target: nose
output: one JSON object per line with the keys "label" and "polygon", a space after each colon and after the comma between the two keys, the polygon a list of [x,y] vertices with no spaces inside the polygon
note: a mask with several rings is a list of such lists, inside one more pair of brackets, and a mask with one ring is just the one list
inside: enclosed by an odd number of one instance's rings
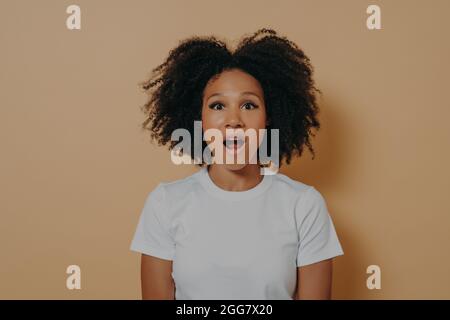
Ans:
{"label": "nose", "polygon": [[242,120],[240,114],[239,110],[230,110],[227,115],[226,122],[226,128],[242,128],[244,125]]}

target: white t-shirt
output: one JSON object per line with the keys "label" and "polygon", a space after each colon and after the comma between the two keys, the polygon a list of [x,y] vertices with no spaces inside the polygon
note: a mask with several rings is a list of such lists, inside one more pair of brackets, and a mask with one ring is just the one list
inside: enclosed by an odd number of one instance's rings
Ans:
{"label": "white t-shirt", "polygon": [[338,238],[324,198],[314,187],[292,179],[283,174],[265,175],[260,183],[251,189],[244,191],[227,191],[217,186],[211,179],[205,166],[197,172],[185,178],[171,182],[161,182],[147,197],[131,245],[130,250],[172,261],[172,274],[175,284],[175,299],[238,299],[242,300],[259,299],[294,299],[297,277],[297,267],[303,266],[344,254]]}

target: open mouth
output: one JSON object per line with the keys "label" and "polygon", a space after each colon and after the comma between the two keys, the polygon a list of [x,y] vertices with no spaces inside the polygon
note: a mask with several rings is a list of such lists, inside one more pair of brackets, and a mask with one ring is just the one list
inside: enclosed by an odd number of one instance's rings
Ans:
{"label": "open mouth", "polygon": [[232,138],[230,139],[225,139],[223,142],[224,146],[228,149],[231,150],[236,150],[242,147],[244,143],[244,140],[237,138]]}

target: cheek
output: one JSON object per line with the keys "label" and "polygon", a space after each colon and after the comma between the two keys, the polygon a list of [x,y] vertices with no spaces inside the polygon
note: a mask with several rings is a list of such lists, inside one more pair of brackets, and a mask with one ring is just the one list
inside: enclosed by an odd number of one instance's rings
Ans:
{"label": "cheek", "polygon": [[205,130],[209,128],[220,128],[224,121],[223,116],[221,113],[217,112],[210,112],[209,110],[205,110],[202,114],[202,125],[204,130]]}
{"label": "cheek", "polygon": [[252,128],[256,130],[266,128],[266,116],[265,112],[261,111],[261,112],[250,114],[249,115],[245,120],[246,126],[248,128]]}
{"label": "cheek", "polygon": [[202,108],[201,115],[202,126],[203,130],[210,128],[210,116],[207,109],[206,108]]}

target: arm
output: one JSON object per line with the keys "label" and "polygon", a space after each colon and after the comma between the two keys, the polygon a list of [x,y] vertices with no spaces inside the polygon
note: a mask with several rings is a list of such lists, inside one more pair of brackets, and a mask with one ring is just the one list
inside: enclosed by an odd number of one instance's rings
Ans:
{"label": "arm", "polygon": [[332,259],[328,259],[319,262],[297,268],[297,286],[295,300],[327,300],[331,299],[332,273]]}
{"label": "arm", "polygon": [[172,269],[172,261],[166,260],[143,254],[141,255],[141,278],[142,300],[175,300],[175,286],[171,275]]}

